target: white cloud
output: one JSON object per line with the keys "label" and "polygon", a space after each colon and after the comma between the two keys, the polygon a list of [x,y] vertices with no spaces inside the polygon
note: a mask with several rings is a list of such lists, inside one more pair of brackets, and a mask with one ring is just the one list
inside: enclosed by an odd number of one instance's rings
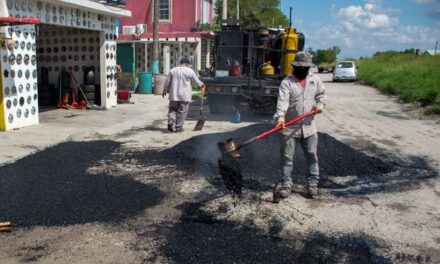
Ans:
{"label": "white cloud", "polygon": [[395,17],[389,15],[375,3],[369,2],[364,5],[365,6],[353,5],[342,8],[338,10],[335,17],[340,20],[346,25],[346,29],[350,31],[354,30],[354,28],[365,29],[370,29],[385,28],[393,26],[398,24],[399,20]]}
{"label": "white cloud", "polygon": [[409,48],[417,48],[422,50],[433,49],[436,40],[440,39],[440,22],[434,26],[401,25],[396,15],[401,10],[389,8],[383,8],[380,1],[369,1],[363,5],[352,5],[341,8],[332,7],[334,24],[322,26],[317,32],[309,32],[306,36],[306,44],[314,49],[318,49],[327,48],[336,45],[341,47],[341,51],[340,58],[349,57],[369,56],[378,51],[389,50],[403,50]]}

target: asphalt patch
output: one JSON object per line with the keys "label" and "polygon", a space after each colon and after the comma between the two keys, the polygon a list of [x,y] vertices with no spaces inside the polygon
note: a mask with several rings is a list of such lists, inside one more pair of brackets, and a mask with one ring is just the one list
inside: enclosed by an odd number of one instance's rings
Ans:
{"label": "asphalt patch", "polygon": [[344,263],[349,264],[374,263],[379,264],[392,263],[390,260],[375,253],[375,248],[379,246],[374,239],[362,234],[358,234],[338,236],[326,236],[320,233],[311,233],[305,240],[303,249],[299,255],[297,261],[299,263],[308,263],[312,264],[325,263]]}
{"label": "asphalt patch", "polygon": [[241,166],[233,156],[228,153],[223,154],[221,159],[219,159],[218,164],[221,177],[226,188],[227,189],[232,192],[240,198],[242,194],[242,181]]}
{"label": "asphalt patch", "polygon": [[294,237],[287,239],[282,239],[272,233],[278,232],[281,227],[279,222],[273,222],[268,236],[263,231],[249,225],[241,224],[231,221],[219,221],[198,208],[202,204],[185,204],[182,208],[182,221],[171,227],[165,236],[166,242],[160,249],[160,255],[171,262],[182,263],[312,263],[340,263],[353,264],[374,263],[381,264],[390,262],[387,258],[379,255],[374,249],[380,246],[374,239],[363,234],[326,236],[320,233],[312,233],[304,237]]}
{"label": "asphalt patch", "polygon": [[119,221],[133,216],[159,203],[165,196],[154,184],[144,184],[126,176],[111,176],[104,172],[93,174],[89,173],[88,169],[103,161],[112,163],[112,153],[120,147],[120,143],[106,140],[100,141],[76,142],[63,143],[28,156],[14,163],[0,167],[0,220],[9,220],[16,226],[31,226],[35,225],[50,226],[58,226],[78,224],[93,222],[106,222]]}
{"label": "asphalt patch", "polygon": [[[379,148],[372,149],[373,153],[367,154],[354,148],[348,144],[344,143],[325,133],[319,133],[318,154],[320,169],[320,188],[328,189],[334,194],[339,196],[348,195],[360,195],[378,193],[395,192],[418,188],[422,182],[437,176],[436,172],[429,166],[426,160],[420,157],[409,157],[404,161],[392,153],[387,153],[383,159],[384,153]],[[170,153],[178,153],[191,161],[197,174],[210,179],[219,175],[219,168],[217,162],[221,155],[216,143],[231,137],[239,144],[256,135],[272,128],[272,124],[256,124],[230,132],[200,135],[186,140],[171,148],[163,151]],[[280,147],[280,140],[279,135],[275,135],[240,149],[241,157],[236,160],[240,165],[243,178],[243,187],[252,190],[266,191],[272,188],[274,182],[280,179],[281,174]],[[301,148],[296,148],[292,176],[294,183],[305,184],[306,164]]]}

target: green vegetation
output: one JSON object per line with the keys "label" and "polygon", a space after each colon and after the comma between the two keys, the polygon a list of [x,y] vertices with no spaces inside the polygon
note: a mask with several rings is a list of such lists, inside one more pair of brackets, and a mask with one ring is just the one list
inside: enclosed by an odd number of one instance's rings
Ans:
{"label": "green vegetation", "polygon": [[[289,27],[289,21],[287,17],[279,10],[280,0],[240,0],[239,5],[239,15],[240,19],[245,27],[250,27],[258,24],[264,27],[277,27],[280,25],[284,27]],[[228,0],[228,18],[236,18],[236,6],[237,0]],[[222,1],[216,1],[215,8],[216,17],[215,19],[217,23],[221,20],[222,16]]]}
{"label": "green vegetation", "polygon": [[220,29],[220,25],[218,24],[212,23],[214,24],[208,23],[202,23],[201,20],[197,20],[196,25],[195,23],[196,29],[203,31],[215,31]]}
{"label": "green vegetation", "polygon": [[314,52],[312,48],[307,49],[309,50],[307,51],[313,55],[313,63],[318,66],[318,70],[319,72],[328,71],[332,71],[335,66],[336,61],[337,57],[341,50],[339,46],[335,46],[325,49],[319,49],[315,51]]}
{"label": "green vegetation", "polygon": [[372,58],[362,59],[357,62],[359,67],[358,79],[363,81],[367,84],[378,88],[384,92],[390,94],[398,95],[403,102],[410,103],[420,103],[422,107],[426,107],[425,114],[440,114],[440,56],[415,56],[411,51],[405,52],[387,51],[389,52],[376,53]]}
{"label": "green vegetation", "polygon": [[341,51],[340,47],[336,46],[334,46],[327,49],[318,49],[315,54],[314,59],[315,64],[320,65],[325,63],[330,64],[334,64],[336,61],[337,56]]}

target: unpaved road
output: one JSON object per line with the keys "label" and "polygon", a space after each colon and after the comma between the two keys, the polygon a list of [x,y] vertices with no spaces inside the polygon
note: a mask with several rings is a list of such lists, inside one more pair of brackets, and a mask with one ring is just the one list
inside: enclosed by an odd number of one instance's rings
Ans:
{"label": "unpaved road", "polygon": [[176,134],[166,133],[166,119],[156,121],[153,126],[134,129],[112,136],[95,135],[80,142],[67,142],[42,151],[0,168],[0,220],[11,220],[17,227],[12,233],[0,233],[0,263],[298,263],[440,263],[440,187],[438,177],[440,156],[439,125],[437,121],[419,120],[403,111],[402,106],[371,88],[350,83],[329,83],[330,75],[321,75],[329,91],[329,103],[324,113],[317,117],[320,130],[321,199],[313,200],[304,198],[303,182],[304,160],[298,152],[294,172],[296,187],[292,196],[278,204],[271,203],[271,188],[279,173],[279,146],[276,136],[242,149],[241,163],[245,181],[244,198],[236,201],[224,192],[217,170],[217,141],[231,137],[242,141],[272,126],[269,117],[244,117],[241,124],[230,123],[231,117],[210,115],[202,132],[191,132],[197,118],[197,105],[193,104],[193,111],[184,133]]}

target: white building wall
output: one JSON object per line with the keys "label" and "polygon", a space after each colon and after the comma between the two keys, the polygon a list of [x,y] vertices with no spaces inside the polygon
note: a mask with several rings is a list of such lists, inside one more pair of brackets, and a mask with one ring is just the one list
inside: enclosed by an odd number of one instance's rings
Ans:
{"label": "white building wall", "polygon": [[[114,77],[116,66],[116,38],[115,15],[109,15],[101,5],[90,1],[78,0],[78,7],[74,1],[41,0],[1,0],[3,16],[20,18],[40,18],[42,24],[55,26],[66,29],[85,29],[95,31],[99,38],[94,46],[100,49],[94,64],[98,65],[99,83],[101,87],[101,105],[108,108],[117,105],[116,96],[117,83]],[[3,96],[2,100],[3,110],[6,120],[5,130],[8,130],[38,123],[38,91],[36,90],[38,62],[25,65],[24,62],[11,64],[9,59],[11,55],[24,57],[27,55],[34,58],[39,47],[37,42],[39,26],[27,25],[25,26],[11,26],[4,29],[11,38],[12,48],[4,45],[0,49],[2,79],[0,86]],[[88,41],[86,34],[78,37],[79,41],[76,46],[80,47],[78,51],[66,52],[66,54],[79,57],[78,61],[82,61],[82,56],[89,52],[88,47],[86,51],[81,47],[88,46],[83,40]],[[79,66],[78,77],[83,65],[73,60],[72,64],[60,62],[62,54],[58,55],[51,55],[51,62],[54,56],[58,58],[57,62],[52,62],[50,66],[54,71],[56,67],[60,68],[65,65],[74,66]],[[12,87],[21,87],[21,84],[25,89],[17,89],[17,93],[12,93]],[[62,37],[59,37],[57,45],[61,46]],[[28,77],[24,76],[28,71],[32,74]],[[55,46],[43,44],[46,48]],[[4,70],[9,71],[6,78]],[[17,76],[20,71],[23,77]],[[11,78],[10,72],[15,75]],[[70,35],[65,41],[71,39]],[[28,90],[29,84],[31,88]]]}

